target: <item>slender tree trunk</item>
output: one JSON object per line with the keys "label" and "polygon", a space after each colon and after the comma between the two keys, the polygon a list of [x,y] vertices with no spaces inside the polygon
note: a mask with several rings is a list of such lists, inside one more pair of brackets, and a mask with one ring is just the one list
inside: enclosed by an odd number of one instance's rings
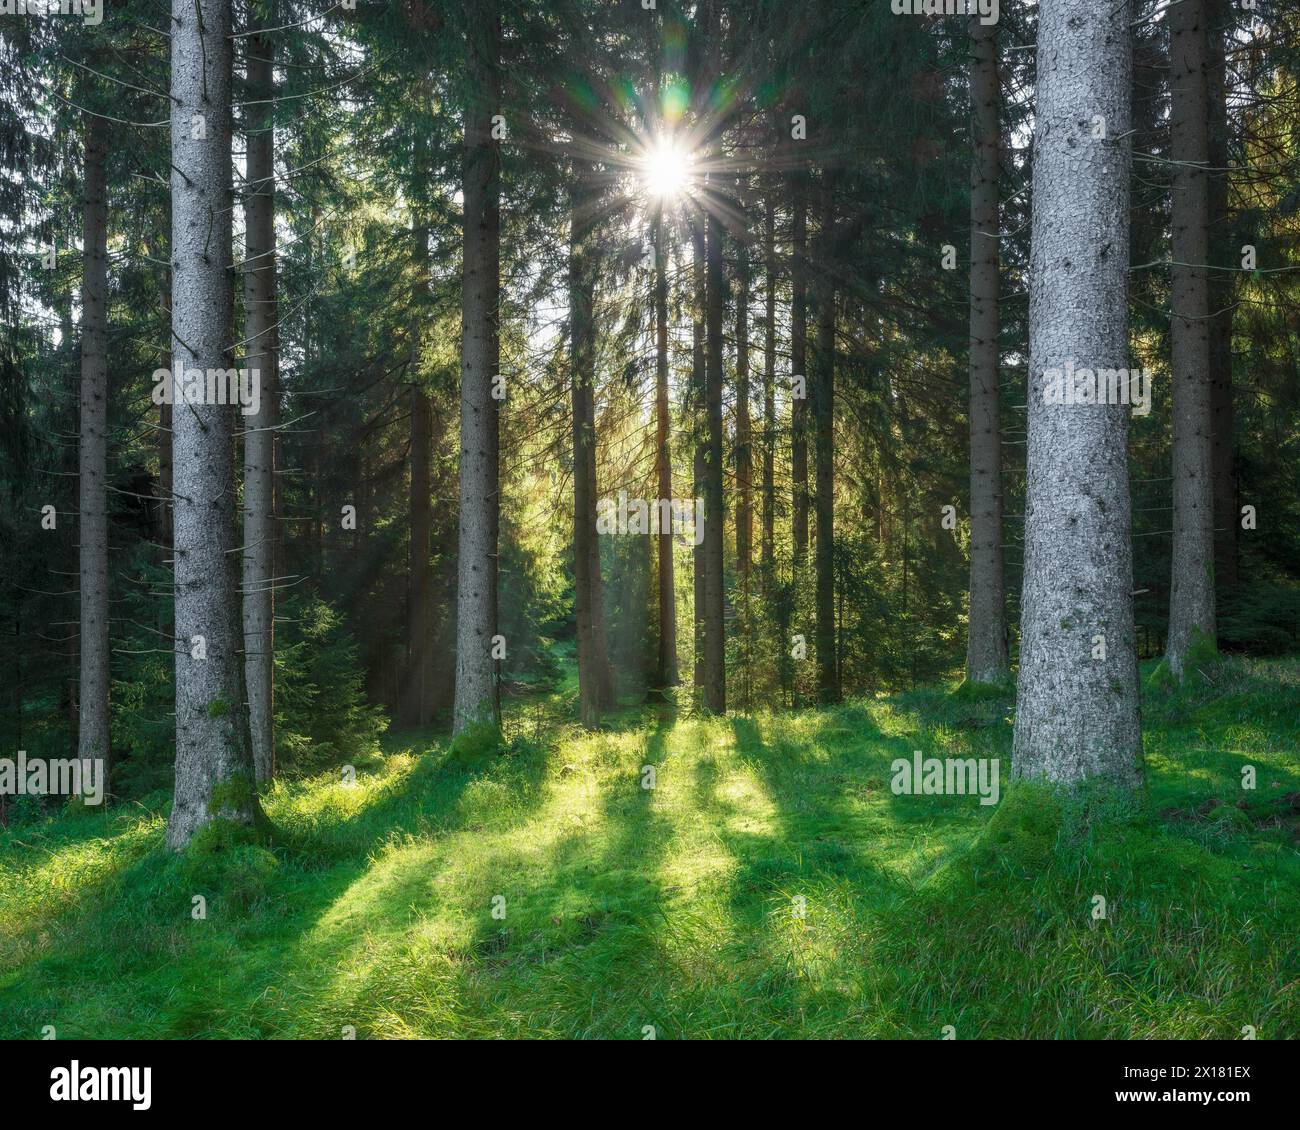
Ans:
{"label": "slender tree trunk", "polygon": [[762,581],[765,587],[770,585],[775,553],[775,493],[774,464],[776,433],[775,393],[776,353],[776,296],[778,277],[775,246],[775,193],[767,197],[765,228],[765,336],[763,390],[763,443],[761,481],[762,509],[761,555]]}
{"label": "slender tree trunk", "polygon": [[1173,172],[1171,329],[1174,388],[1172,576],[1167,658],[1171,672],[1181,680],[1187,653],[1200,640],[1215,641],[1215,618],[1211,391],[1209,365],[1210,314],[1207,271],[1209,204],[1209,115],[1206,16],[1203,0],[1185,0],[1169,9],[1171,96],[1171,153]]}
{"label": "slender tree trunk", "polygon": [[[605,624],[600,539],[594,535],[587,542],[589,563],[587,573],[592,631],[592,666],[597,697],[602,710],[615,706],[615,697]],[[584,417],[588,426],[587,442],[583,445],[586,463],[586,476],[592,500],[598,497],[597,445],[598,427],[595,397],[596,326],[594,312],[595,283],[599,270],[599,243],[591,241],[588,245],[588,269],[591,305],[588,348],[589,354],[588,377],[583,386],[585,401]],[[590,515],[594,522],[594,503]]]}
{"label": "slender tree trunk", "polygon": [[834,535],[834,430],[835,292],[829,277],[831,256],[834,252],[834,218],[830,184],[825,184],[821,223],[819,269],[814,291],[817,325],[815,368],[810,384],[814,422],[816,539],[815,544],[815,633],[819,701],[825,704],[839,702],[840,694],[836,653]]}
{"label": "slender tree trunk", "polygon": [[1000,96],[997,54],[996,25],[986,26],[974,15],[969,24],[972,42],[971,93],[972,128],[969,395],[970,507],[971,520],[968,629],[966,677],[974,682],[1001,682],[1008,675],[1003,566],[1001,455],[999,396],[999,194]]}
{"label": "slender tree trunk", "polygon": [[736,260],[736,392],[734,454],[736,487],[735,514],[736,561],[739,614],[737,620],[740,648],[738,663],[739,688],[743,709],[751,708],[751,649],[752,616],[751,612],[754,514],[753,497],[753,435],[750,396],[750,350],[749,345],[751,281],[746,184],[744,176],[738,178],[737,195],[744,226],[737,241]]}
{"label": "slender tree trunk", "polygon": [[[1212,461],[1214,512],[1214,564],[1219,596],[1228,597],[1235,593],[1239,585],[1238,536],[1239,526],[1235,458],[1235,421],[1232,362],[1234,270],[1221,269],[1209,272],[1210,302],[1210,369],[1212,426]],[[1210,168],[1217,170],[1209,178],[1210,264],[1220,268],[1237,267],[1228,189],[1229,133],[1227,110],[1225,27],[1228,21],[1227,0],[1211,0],[1207,22]]]}
{"label": "slender tree trunk", "polygon": [[[655,265],[656,383],[656,478],[659,500],[669,500],[673,498],[670,437],[669,390],[667,249],[662,206],[655,218],[654,233]],[[665,528],[661,521],[657,542],[658,582],[658,657],[656,679],[659,689],[674,686],[679,682],[677,651],[673,540],[671,521]]]}
{"label": "slender tree trunk", "polygon": [[[159,463],[159,498],[154,509],[156,520],[155,532],[158,543],[165,547],[170,547],[172,535],[171,497],[173,486],[171,420],[172,405],[164,400],[159,406],[157,441],[157,451]],[[158,353],[159,366],[164,368],[170,365],[172,353],[171,322],[171,280],[170,265],[157,269],[160,308],[164,316],[163,334]],[[170,253],[170,233],[168,229],[160,245],[146,244],[152,258],[161,259]]]}
{"label": "slender tree trunk", "polygon": [[748,247],[742,239],[737,249],[736,345],[736,427],[734,452],[736,484],[736,566],[743,600],[747,602],[752,564],[753,522],[752,469],[752,426],[750,409],[749,330],[750,277]]}
{"label": "slender tree trunk", "polygon": [[707,246],[705,406],[706,410],[706,448],[704,466],[705,525],[703,542],[705,583],[704,588],[704,704],[707,710],[720,714],[726,711],[724,588],[724,531],[726,516],[723,483],[723,286],[722,226],[714,211],[709,210],[707,222]]}
{"label": "slender tree trunk", "polygon": [[407,639],[407,699],[405,711],[408,722],[415,725],[426,725],[429,719],[429,691],[428,668],[432,629],[430,552],[432,519],[431,500],[431,472],[433,433],[431,397],[419,374],[412,371],[413,384],[409,394],[411,409],[410,496],[410,543]]}
{"label": "slender tree trunk", "polygon": [[[588,542],[589,562],[588,577],[592,625],[593,666],[598,696],[602,709],[616,705],[604,615],[602,573],[599,537],[593,537]],[[595,402],[594,345],[595,322],[592,318],[592,350],[593,366],[591,378],[584,390],[586,401],[585,418],[588,422],[590,441],[585,446],[587,465],[586,473],[593,499],[598,497],[597,442],[598,427]]]}
{"label": "slender tree trunk", "polygon": [[[159,503],[160,544],[170,548],[173,532],[173,519],[171,509],[171,503],[174,484],[172,449],[172,404],[165,403],[159,406],[159,475],[160,493],[163,501]],[[168,310],[168,326],[170,331],[171,318]]]}
{"label": "slender tree trunk", "polygon": [[[278,318],[276,274],[273,116],[269,104],[248,106],[248,131],[246,140],[248,191],[245,199],[246,265],[244,277],[246,362],[250,372],[257,372],[258,411],[244,418],[244,479],[243,624],[250,735],[257,782],[270,781],[275,769],[273,714],[275,541],[276,537],[275,486],[276,441],[278,424]],[[247,37],[247,82],[252,98],[260,101],[274,97],[273,44],[269,34]]]}
{"label": "slender tree trunk", "polygon": [[595,350],[593,249],[591,228],[593,202],[589,176],[577,175],[571,203],[569,269],[569,292],[572,380],[574,515],[573,539],[579,685],[579,713],[582,724],[592,729],[599,725],[602,705],[594,631],[592,569],[593,559],[598,562],[598,551],[593,555],[592,544],[598,537],[596,526],[596,494],[587,450],[594,445],[594,420],[587,415],[594,406],[594,398],[587,395],[594,380]]}
{"label": "slender tree trunk", "polygon": [[[792,275],[791,298],[791,362],[792,384],[807,380],[807,241],[806,229],[807,203],[806,180],[802,173],[792,175],[791,186],[793,212],[791,264]],[[809,495],[808,491],[807,412],[807,398],[796,395],[792,398],[791,421],[792,492],[793,496],[792,523],[793,555],[796,575],[807,557]]]}
{"label": "slender tree trunk", "polygon": [[[408,724],[425,725],[429,718],[429,653],[432,631],[432,604],[430,560],[432,519],[431,474],[433,438],[433,406],[422,365],[422,332],[429,272],[428,227],[420,213],[419,202],[413,202],[412,231],[412,317],[410,329],[409,400],[411,409],[409,518],[410,526],[408,585],[406,668],[403,713]],[[424,138],[417,137],[414,154],[418,182],[424,176]]]}
{"label": "slender tree trunk", "polygon": [[107,195],[105,169],[107,122],[89,113],[84,115],[84,181],[79,472],[80,668],[78,758],[100,762],[105,781],[110,767],[109,684],[109,633],[107,459]]}
{"label": "slender tree trunk", "polygon": [[[705,228],[702,220],[692,228],[694,301],[692,327],[693,341],[690,415],[693,441],[692,493],[697,502],[704,501],[706,453],[704,413],[706,397],[705,313],[707,289],[707,264]],[[693,682],[695,689],[702,692],[704,684],[705,646],[705,550],[701,539],[697,535],[692,552],[694,649]]]}
{"label": "slender tree trunk", "polygon": [[[324,500],[322,486],[322,463],[323,431],[319,426],[312,435],[309,454],[305,456],[305,470],[310,483],[311,512],[308,525],[308,542],[313,573],[317,577],[324,577]],[[312,371],[318,362],[316,323],[313,303],[307,303],[304,308],[304,325],[303,342],[304,364],[307,371]],[[316,234],[321,224],[321,206],[313,202],[311,209],[311,225],[304,243],[308,277],[316,277],[320,258],[316,248]]]}
{"label": "slender tree trunk", "polygon": [[[1132,560],[1127,458],[1129,406],[1047,404],[1044,371],[1066,367],[1126,368],[1128,364],[1127,270],[1129,263],[1129,199],[1131,71],[1130,4],[1080,6],[1071,0],[1041,0],[1039,7],[1037,112],[1033,159],[1033,216],[1030,274],[1030,364],[1024,576],[1020,671],[1014,739],[1015,774],[1073,784],[1096,776],[1135,786],[1141,777],[1137,665],[1132,603]],[[1104,118],[1105,140],[1092,137],[1095,115]]]}
{"label": "slender tree trunk", "polygon": [[499,727],[500,711],[494,640],[497,633],[498,474],[499,426],[498,401],[492,396],[499,363],[499,273],[500,241],[498,141],[492,137],[492,116],[499,112],[499,72],[500,24],[496,0],[487,0],[470,25],[470,74],[473,96],[467,112],[464,176],[464,272],[462,306],[462,354],[457,652],[454,727],[456,734],[479,722]]}
{"label": "slender tree trunk", "polygon": [[[169,848],[183,849],[201,827],[216,819],[253,828],[261,819],[248,726],[243,661],[233,437],[235,407],[230,404],[176,404],[173,416],[174,480],[175,706],[176,742],[175,793],[166,836]],[[235,368],[231,247],[231,154],[232,6],[229,0],[211,0],[201,11],[186,0],[173,0],[171,12],[171,176],[174,364],[187,370],[226,371]]]}

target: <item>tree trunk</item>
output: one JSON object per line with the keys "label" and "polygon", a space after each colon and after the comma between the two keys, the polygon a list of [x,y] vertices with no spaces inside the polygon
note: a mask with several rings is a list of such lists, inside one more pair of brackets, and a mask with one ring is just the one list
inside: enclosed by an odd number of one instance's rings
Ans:
{"label": "tree trunk", "polygon": [[[1235,430],[1232,360],[1234,270],[1220,269],[1209,273],[1210,301],[1210,362],[1214,520],[1214,559],[1218,596],[1228,597],[1236,592],[1239,582],[1239,512],[1236,487]],[[1206,28],[1208,41],[1209,153],[1212,172],[1209,181],[1210,264],[1219,268],[1238,267],[1226,172],[1229,158],[1226,85],[1225,28],[1228,16],[1226,0],[1211,0]]]}
{"label": "tree trunk", "polygon": [[966,679],[994,684],[1008,677],[1008,664],[1004,595],[1000,421],[999,400],[999,204],[1000,90],[998,73],[996,25],[984,26],[977,15],[970,18],[972,46],[971,91],[972,130],[969,397],[970,508],[971,518],[968,627]]}
{"label": "tree trunk", "polygon": [[[245,200],[246,266],[244,275],[246,367],[258,373],[259,411],[244,418],[244,463],[243,624],[250,735],[257,782],[270,781],[275,771],[273,717],[274,595],[276,523],[275,502],[275,460],[278,420],[278,328],[275,241],[274,120],[269,104],[249,106],[246,145],[247,195]],[[260,34],[247,38],[247,80],[252,99],[271,99],[274,91],[273,47],[270,35]]]}
{"label": "tree trunk", "polygon": [[[593,665],[597,693],[602,709],[615,706],[615,698],[603,609],[603,589],[599,538],[594,536],[588,542],[589,566],[587,579],[590,592],[589,600],[591,609]],[[586,399],[585,418],[589,426],[589,441],[585,446],[587,465],[586,473],[593,499],[598,497],[597,452],[596,440],[598,431],[594,391],[595,321],[592,317],[592,374],[584,389]]]}
{"label": "tree trunk", "polygon": [[838,702],[840,698],[836,644],[834,588],[834,426],[835,294],[830,278],[830,258],[834,253],[834,218],[830,184],[825,184],[821,223],[819,263],[814,295],[817,318],[815,368],[810,384],[814,423],[815,469],[814,503],[816,520],[815,563],[815,626],[818,696],[823,705]]}
{"label": "tree trunk", "polygon": [[1211,386],[1209,369],[1208,206],[1209,117],[1206,16],[1202,0],[1183,0],[1169,9],[1171,96],[1171,156],[1173,163],[1171,334],[1174,389],[1172,573],[1167,658],[1172,675],[1182,679],[1186,655],[1199,640],[1215,640]]}
{"label": "tree trunk", "polygon": [[[428,245],[429,231],[417,200],[412,202],[412,319],[410,329],[409,399],[411,410],[410,441],[410,488],[409,495],[410,539],[408,573],[408,587],[406,668],[403,713],[408,724],[423,726],[429,721],[429,653],[432,631],[432,604],[430,560],[432,519],[431,472],[433,438],[433,405],[421,363],[423,319],[427,312],[424,297],[428,289],[429,265]],[[418,137],[413,151],[417,183],[426,175],[423,138]]]}
{"label": "tree trunk", "polygon": [[[229,403],[176,404],[173,414],[174,494],[175,692],[176,757],[174,801],[167,828],[168,847],[183,849],[199,829],[216,819],[251,828],[261,821],[248,724],[243,661],[233,437],[235,407]],[[231,156],[232,6],[230,0],[212,0],[200,11],[186,0],[173,0],[171,12],[171,176],[174,364],[187,370],[228,371],[235,366],[231,248]]]}
{"label": "tree trunk", "polygon": [[765,337],[763,391],[763,446],[761,479],[762,513],[761,554],[762,582],[766,587],[771,583],[775,549],[775,499],[774,466],[776,430],[775,403],[776,340],[776,295],[778,275],[775,247],[775,193],[768,195],[765,224],[766,275],[765,292]]}
{"label": "tree trunk", "polygon": [[408,724],[424,726],[429,720],[429,686],[428,669],[432,627],[430,551],[432,518],[431,506],[432,418],[432,400],[421,375],[413,371],[410,393],[411,417],[410,487],[409,498],[410,525],[409,578],[407,626],[407,688],[405,713]]}
{"label": "tree trunk", "polygon": [[[693,338],[690,417],[692,430],[692,494],[698,505],[704,498],[706,453],[704,416],[706,395],[705,311],[707,290],[707,260],[704,224],[703,219],[692,226],[694,296],[692,330]],[[704,685],[705,591],[705,552],[701,538],[696,536],[692,553],[694,654],[693,669],[693,686],[701,693]],[[700,513],[697,507],[697,522]]]}
{"label": "tree trunk", "polygon": [[498,141],[491,136],[493,115],[499,113],[499,73],[500,23],[496,0],[486,0],[469,29],[469,68],[473,97],[466,113],[466,144],[464,170],[464,271],[462,297],[462,350],[457,651],[454,727],[456,734],[477,723],[500,726],[499,695],[494,643],[497,632],[497,562],[499,519],[498,466],[499,434],[498,402],[493,395],[499,361],[498,335],[500,234]]}
{"label": "tree trunk", "polygon": [[[1141,781],[1138,677],[1132,602],[1131,518],[1127,462],[1128,406],[1047,404],[1044,371],[1066,367],[1125,368],[1128,364],[1127,270],[1129,263],[1129,204],[1131,55],[1129,3],[1082,7],[1070,0],[1041,0],[1039,7],[1037,112],[1033,156],[1033,212],[1030,275],[1030,359],[1024,573],[1020,669],[1014,740],[1014,773],[1070,784],[1098,776],[1133,786]],[[1105,139],[1092,137],[1095,115],[1104,119]]]}
{"label": "tree trunk", "polygon": [[107,196],[105,169],[107,122],[89,113],[84,115],[84,180],[79,471],[80,671],[78,758],[100,762],[105,781],[110,767],[109,684],[109,616],[107,466]]}
{"label": "tree trunk", "polygon": [[593,555],[593,542],[597,541],[595,484],[591,474],[595,463],[588,459],[588,451],[594,444],[594,420],[588,414],[594,407],[594,395],[588,395],[594,380],[595,353],[594,296],[594,256],[591,228],[594,205],[590,174],[576,176],[571,202],[569,269],[569,295],[572,375],[574,520],[573,537],[580,723],[592,729],[600,724],[602,703],[595,634],[592,565],[599,562],[598,547]]}
{"label": "tree trunk", "polygon": [[737,249],[736,343],[736,425],[734,454],[736,483],[736,565],[743,603],[747,605],[752,564],[753,518],[752,475],[752,429],[750,408],[749,331],[750,270],[747,245],[742,238]]}
{"label": "tree trunk", "polygon": [[[159,407],[157,446],[159,465],[159,500],[155,507],[157,540],[161,546],[170,548],[172,536],[171,499],[173,488],[172,442],[172,405],[164,401]],[[158,271],[159,299],[164,318],[164,336],[159,349],[159,365],[164,368],[170,364],[172,353],[171,324],[171,288],[170,265]],[[152,255],[155,259],[170,254],[170,232],[168,231],[161,247]],[[168,623],[167,635],[171,635],[171,627]]]}
{"label": "tree trunk", "polygon": [[706,449],[704,463],[705,524],[704,529],[704,705],[707,710],[720,714],[726,711],[724,589],[724,531],[726,516],[723,483],[723,288],[722,225],[714,211],[709,210],[707,222],[707,274],[705,318],[706,363],[705,367]]}
{"label": "tree trunk", "polygon": [[[667,250],[663,212],[661,207],[654,219],[656,356],[656,477],[659,500],[671,500],[673,496],[670,437],[669,390]],[[673,539],[671,521],[665,529],[661,522],[657,543],[658,583],[658,657],[656,679],[659,689],[677,685],[678,679]]]}
{"label": "tree trunk", "polygon": [[[793,209],[791,263],[792,276],[791,297],[791,371],[793,384],[807,380],[806,356],[807,336],[806,180],[802,174],[796,173],[791,178],[792,205]],[[792,494],[792,528],[793,556],[796,574],[806,559],[808,540],[808,508],[807,403],[805,397],[796,396],[792,399],[791,418]]]}

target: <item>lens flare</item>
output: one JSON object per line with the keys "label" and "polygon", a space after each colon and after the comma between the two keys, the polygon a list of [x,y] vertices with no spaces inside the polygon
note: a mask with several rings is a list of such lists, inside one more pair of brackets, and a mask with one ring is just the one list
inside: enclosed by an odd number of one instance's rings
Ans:
{"label": "lens flare", "polygon": [[662,200],[672,200],[688,190],[691,180],[691,157],[672,139],[661,139],[648,150],[642,160],[641,176],[647,192],[652,196]]}

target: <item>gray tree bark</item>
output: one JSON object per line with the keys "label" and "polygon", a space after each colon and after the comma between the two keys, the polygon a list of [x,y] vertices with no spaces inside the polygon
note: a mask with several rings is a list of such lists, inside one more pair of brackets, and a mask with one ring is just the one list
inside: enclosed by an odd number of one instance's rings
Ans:
{"label": "gray tree bark", "polygon": [[760,491],[762,498],[760,562],[764,587],[771,584],[775,552],[775,484],[774,471],[776,428],[775,401],[776,345],[776,296],[778,277],[775,244],[775,193],[769,193],[766,204],[765,231],[765,330],[763,392],[763,447]]}
{"label": "gray tree bark", "polygon": [[1185,657],[1198,640],[1215,640],[1215,607],[1209,291],[1206,267],[1209,253],[1209,103],[1206,12],[1203,0],[1183,0],[1169,9],[1171,96],[1171,158],[1173,163],[1171,334],[1174,393],[1172,574],[1167,656],[1170,672],[1177,678],[1183,678]]}
{"label": "gray tree bark", "polygon": [[[408,725],[425,725],[430,712],[429,655],[433,625],[430,560],[432,516],[431,479],[433,436],[433,405],[420,363],[423,319],[428,315],[424,298],[428,288],[428,229],[417,203],[413,202],[412,229],[412,305],[414,313],[410,329],[409,403],[411,408],[409,509],[410,537],[408,568],[406,673],[402,709]],[[420,138],[414,147],[418,179],[424,171],[424,146]]]}
{"label": "gray tree bark", "polygon": [[[158,539],[161,546],[170,549],[173,532],[171,502],[173,487],[172,420],[172,405],[164,401],[159,407],[158,429],[159,491],[161,498],[157,506]],[[171,318],[172,287],[169,261],[167,268],[159,273],[160,302],[165,318],[165,336],[159,351],[159,366],[167,367],[172,357]],[[159,258],[170,253],[170,226],[169,224],[165,243],[153,257]],[[172,624],[167,623],[167,634],[171,635]]]}
{"label": "gray tree bark", "polygon": [[[667,245],[662,206],[656,214],[654,228],[655,268],[656,379],[656,474],[658,497],[662,499],[672,499],[669,394]],[[659,688],[674,686],[679,682],[677,655],[676,608],[673,541],[671,523],[668,529],[661,528],[657,539],[658,650],[656,678]]]}
{"label": "gray tree bark", "polygon": [[753,524],[753,458],[750,401],[749,323],[750,273],[748,247],[743,237],[739,242],[736,254],[736,416],[734,450],[736,489],[735,519],[736,525],[736,565],[742,598],[747,606],[752,568]]}
{"label": "gray tree bark", "polygon": [[107,487],[107,253],[106,121],[88,112],[83,117],[84,135],[83,237],[79,473],[80,669],[78,733],[78,758],[100,761],[106,775],[111,757],[109,714],[109,603]]}
{"label": "gray tree bark", "polygon": [[821,227],[819,235],[819,271],[813,290],[817,331],[813,372],[808,376],[814,427],[815,480],[814,503],[816,521],[815,558],[815,629],[818,699],[823,705],[840,701],[837,657],[834,594],[834,373],[835,363],[836,295],[830,276],[831,258],[834,253],[834,218],[831,185],[825,182],[822,192]]}
{"label": "gray tree bark", "polygon": [[968,640],[965,677],[976,682],[1000,682],[1008,673],[1003,564],[1001,456],[999,392],[999,204],[1000,93],[995,25],[984,26],[976,15],[970,18],[972,53],[970,89],[972,134],[969,395],[970,504],[971,521]]}
{"label": "gray tree bark", "polygon": [[[235,405],[180,403],[173,410],[174,531],[176,787],[165,840],[172,849],[184,848],[200,828],[217,819],[252,828],[261,819],[248,726],[243,660],[233,436]],[[235,368],[231,247],[231,157],[232,7],[230,0],[212,0],[200,10],[187,0],[173,0],[171,11],[171,136],[172,262],[174,363],[187,370]]]}
{"label": "gray tree bark", "polygon": [[[275,771],[273,711],[276,512],[275,507],[275,460],[278,423],[278,320],[275,237],[274,120],[270,104],[247,107],[245,227],[245,365],[259,374],[259,411],[244,418],[244,499],[243,624],[249,724],[257,782],[270,781]],[[268,34],[247,37],[247,80],[250,97],[257,102],[274,97],[273,43]]]}
{"label": "gray tree bark", "polygon": [[[604,616],[600,538],[594,535],[588,542],[589,565],[587,575],[592,626],[593,671],[598,698],[602,709],[615,706],[615,696]],[[584,417],[589,425],[589,442],[584,445],[586,461],[586,475],[592,499],[598,498],[597,437],[598,430],[595,400],[594,342],[595,326],[593,311],[592,328],[593,337],[591,379],[584,384],[585,404]]]}
{"label": "gray tree bark", "polygon": [[726,517],[723,483],[723,423],[722,400],[723,372],[723,286],[722,225],[714,211],[710,209],[706,223],[706,256],[705,353],[705,390],[706,446],[704,464],[704,497],[705,503],[703,547],[704,569],[704,705],[707,710],[721,715],[726,710],[724,591],[724,532]]}
{"label": "gray tree bark", "polygon": [[[1128,367],[1127,269],[1129,264],[1129,200],[1131,80],[1130,4],[1082,6],[1070,0],[1040,0],[1030,282],[1030,362],[1027,485],[1020,669],[1013,748],[1015,775],[1071,784],[1098,777],[1133,786],[1141,780],[1138,678],[1132,604],[1131,519],[1127,462],[1128,406],[1046,404],[1044,371],[1071,362],[1082,368]],[[1105,658],[1094,658],[1097,636],[1104,638]],[[1105,138],[1093,137],[1098,119],[1104,119]]]}
{"label": "gray tree bark", "polygon": [[[1232,344],[1234,319],[1233,300],[1236,272],[1223,269],[1210,272],[1210,363],[1214,516],[1214,558],[1217,586],[1216,611],[1221,613],[1219,596],[1228,597],[1237,590],[1239,579],[1239,508],[1237,499]],[[1226,28],[1228,24],[1228,0],[1211,0],[1207,19],[1210,121],[1209,140],[1211,169],[1209,195],[1211,265],[1222,268],[1237,267],[1240,243],[1235,241],[1228,189],[1229,130],[1227,107]]]}
{"label": "gray tree bark", "polygon": [[498,470],[499,414],[492,387],[499,368],[499,275],[500,241],[498,141],[491,136],[493,115],[499,113],[500,20],[496,0],[486,0],[470,25],[470,81],[474,96],[467,110],[463,185],[464,229],[462,315],[462,352],[456,678],[454,716],[455,734],[481,722],[499,727],[500,715],[496,661],[493,657],[493,637],[497,635],[497,563],[499,516]]}
{"label": "gray tree bark", "polygon": [[410,516],[410,539],[408,572],[407,661],[405,716],[410,724],[423,726],[429,721],[429,650],[432,632],[431,574],[430,563],[432,514],[431,499],[431,473],[433,434],[433,414],[431,397],[420,376],[413,371],[413,384],[409,393],[411,411],[409,512]]}
{"label": "gray tree bark", "polygon": [[572,463],[574,490],[574,517],[573,538],[580,723],[592,729],[600,724],[602,700],[600,691],[593,610],[592,563],[600,561],[591,544],[599,538],[596,526],[596,489],[590,473],[595,463],[588,460],[588,451],[594,444],[594,419],[589,417],[589,408],[594,408],[595,329],[594,320],[594,249],[590,246],[593,204],[589,173],[575,175],[570,207],[569,300],[573,432]]}
{"label": "gray tree bark", "polygon": [[[806,229],[807,207],[806,182],[804,174],[796,173],[791,176],[792,207],[791,290],[791,377],[807,379],[807,240]],[[808,485],[807,412],[807,397],[794,397],[791,404],[792,525],[793,556],[796,570],[807,557],[809,496]]]}
{"label": "gray tree bark", "polygon": [[[704,415],[706,394],[705,312],[707,291],[707,257],[704,224],[702,220],[692,225],[693,270],[692,361],[689,416],[692,432],[692,494],[696,500],[704,498],[706,451]],[[697,538],[692,551],[693,605],[693,685],[701,692],[704,684],[705,590],[705,551],[701,540]]]}

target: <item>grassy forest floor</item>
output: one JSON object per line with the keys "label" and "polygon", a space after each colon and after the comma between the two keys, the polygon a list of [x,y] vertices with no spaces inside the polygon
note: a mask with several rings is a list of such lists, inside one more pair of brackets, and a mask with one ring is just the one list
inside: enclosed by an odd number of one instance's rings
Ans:
{"label": "grassy forest floor", "polygon": [[[639,1037],[652,1025],[659,1037],[937,1037],[950,1024],[958,1037],[1238,1038],[1247,1024],[1263,1039],[1300,1037],[1300,661],[1229,660],[1213,672],[1213,685],[1145,694],[1144,719],[1148,793],[1144,813],[1094,818],[1064,810],[1042,790],[1004,785],[1001,804],[982,808],[974,797],[896,797],[890,790],[890,760],[912,754],[1009,757],[1011,700],[928,690],[807,713],[707,720],[651,711],[625,714],[595,736],[550,725],[535,703],[515,710],[505,754],[475,759],[428,735],[394,734],[349,785],[334,774],[275,785],[265,803],[277,831],[270,849],[249,845],[177,858],[162,850],[165,793],[104,812],[84,810],[0,832],[0,1037],[38,1038],[47,1024],[62,1038],[338,1037],[351,1025],[359,1037]],[[1257,766],[1257,789],[1242,791],[1241,768]],[[1108,918],[1093,920],[1093,895],[1105,896]],[[191,917],[193,895],[206,898],[206,920]],[[642,789],[642,766],[656,766],[655,789]],[[505,919],[491,915],[496,895],[505,896]]]}

